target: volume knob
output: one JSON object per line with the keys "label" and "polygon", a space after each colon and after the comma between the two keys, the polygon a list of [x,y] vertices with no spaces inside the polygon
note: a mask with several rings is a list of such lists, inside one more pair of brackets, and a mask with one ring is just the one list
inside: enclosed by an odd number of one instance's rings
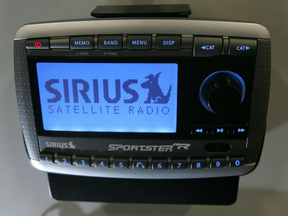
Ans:
{"label": "volume knob", "polygon": [[240,77],[237,73],[229,71],[217,71],[208,76],[202,83],[199,93],[200,100],[203,106],[209,111],[213,113],[220,114],[230,114],[236,111],[243,101],[245,97],[246,92],[246,88],[244,80]]}

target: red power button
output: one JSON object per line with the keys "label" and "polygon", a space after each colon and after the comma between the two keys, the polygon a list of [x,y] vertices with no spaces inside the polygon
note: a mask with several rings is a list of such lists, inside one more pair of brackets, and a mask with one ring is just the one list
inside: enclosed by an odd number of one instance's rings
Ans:
{"label": "red power button", "polygon": [[32,49],[36,50],[49,49],[49,45],[50,39],[48,38],[38,38],[34,39],[27,39],[26,42],[26,49]]}
{"label": "red power button", "polygon": [[42,44],[41,43],[37,41],[37,42],[34,43],[34,46],[38,48],[42,46]]}

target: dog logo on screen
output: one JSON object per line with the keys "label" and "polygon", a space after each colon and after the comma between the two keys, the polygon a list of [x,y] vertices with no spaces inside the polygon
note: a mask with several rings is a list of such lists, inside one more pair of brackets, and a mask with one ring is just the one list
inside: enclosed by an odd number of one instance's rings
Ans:
{"label": "dog logo on screen", "polygon": [[169,101],[172,85],[170,85],[168,92],[166,95],[164,95],[161,88],[160,88],[158,80],[161,73],[160,71],[159,73],[154,76],[152,73],[144,78],[148,79],[147,81],[141,84],[141,87],[145,89],[149,89],[148,96],[145,102],[143,103],[148,103],[150,104],[153,99],[155,105],[156,104],[167,104]]}

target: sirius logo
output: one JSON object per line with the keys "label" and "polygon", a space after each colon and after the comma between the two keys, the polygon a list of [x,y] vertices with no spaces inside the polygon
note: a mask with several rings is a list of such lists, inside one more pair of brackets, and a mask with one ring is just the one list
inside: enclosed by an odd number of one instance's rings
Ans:
{"label": "sirius logo", "polygon": [[158,80],[161,72],[155,75],[151,74],[148,76],[144,78],[146,78],[149,80],[141,84],[141,87],[145,89],[145,88],[149,89],[148,96],[147,100],[143,103],[151,103],[151,100],[156,101],[153,103],[156,103],[167,104],[169,100],[172,86],[170,85],[167,95],[164,95],[159,85]]}
{"label": "sirius logo", "polygon": [[47,148],[54,148],[69,149],[75,149],[76,147],[76,145],[72,143],[74,142],[72,141],[68,142],[47,142],[45,143]]}
{"label": "sirius logo", "polygon": [[[54,98],[48,98],[47,101],[49,103],[56,103],[64,98],[65,103],[70,103],[70,99],[69,85],[73,86],[72,87],[72,93],[73,103],[79,103],[79,97],[82,97],[85,103],[99,103],[99,79],[92,79],[92,87],[86,80],[80,79],[72,79],[70,83],[68,79],[63,79],[62,82],[63,89],[55,88],[54,86],[60,83],[60,79],[50,79],[45,83],[45,87],[48,92],[54,95]],[[137,91],[130,86],[133,84],[138,84],[138,79],[129,79],[125,81],[121,84],[121,79],[114,79],[115,98],[111,98],[109,90],[109,85],[114,85],[107,79],[102,79],[103,92],[103,97],[107,103],[117,103],[121,98],[121,86],[125,93],[130,94],[132,97],[129,99],[124,99],[124,103],[133,103],[139,100],[139,95]],[[170,85],[167,95],[164,95],[159,85],[159,78],[161,72],[155,75],[151,74],[145,77],[147,81],[141,84],[141,88],[149,90],[147,100],[143,103],[151,103],[152,100],[154,103],[165,104],[169,103],[170,93],[172,89],[172,85]],[[89,91],[93,91],[93,100],[88,95]],[[64,95],[64,97],[61,96]]]}
{"label": "sirius logo", "polygon": [[160,85],[159,82],[161,71],[155,75],[150,74],[144,78],[136,79],[130,79],[123,81],[120,79],[93,79],[89,80],[79,79],[50,79],[45,82],[45,90],[50,93],[51,96],[47,98],[48,108],[50,114],[54,113],[61,114],[65,113],[68,114],[113,114],[117,115],[123,112],[127,113],[130,115],[139,114],[154,115],[165,115],[169,114],[170,110],[169,106],[154,106],[157,104],[168,104],[171,95],[172,85],[169,86],[169,89],[165,89],[167,93],[163,95],[163,90]]}

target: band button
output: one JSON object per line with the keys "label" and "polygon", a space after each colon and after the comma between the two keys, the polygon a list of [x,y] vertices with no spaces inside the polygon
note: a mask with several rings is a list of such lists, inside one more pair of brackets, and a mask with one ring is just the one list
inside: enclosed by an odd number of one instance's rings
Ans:
{"label": "band button", "polygon": [[222,51],[222,38],[220,37],[195,37],[194,39],[194,43],[193,56],[196,57],[208,57],[212,56],[221,55]]}
{"label": "band button", "polygon": [[99,36],[99,49],[122,49],[122,47],[123,37],[120,35],[113,35],[105,36],[107,35],[103,35]]}
{"label": "band button", "polygon": [[180,49],[181,45],[181,36],[157,36],[157,47],[155,48],[160,49]]}
{"label": "band button", "polygon": [[127,46],[128,49],[151,49],[151,36],[149,35],[128,35]]}
{"label": "band button", "polygon": [[79,37],[71,37],[70,40],[70,48],[73,49],[93,49],[93,45],[94,37],[92,36],[81,36]]}

